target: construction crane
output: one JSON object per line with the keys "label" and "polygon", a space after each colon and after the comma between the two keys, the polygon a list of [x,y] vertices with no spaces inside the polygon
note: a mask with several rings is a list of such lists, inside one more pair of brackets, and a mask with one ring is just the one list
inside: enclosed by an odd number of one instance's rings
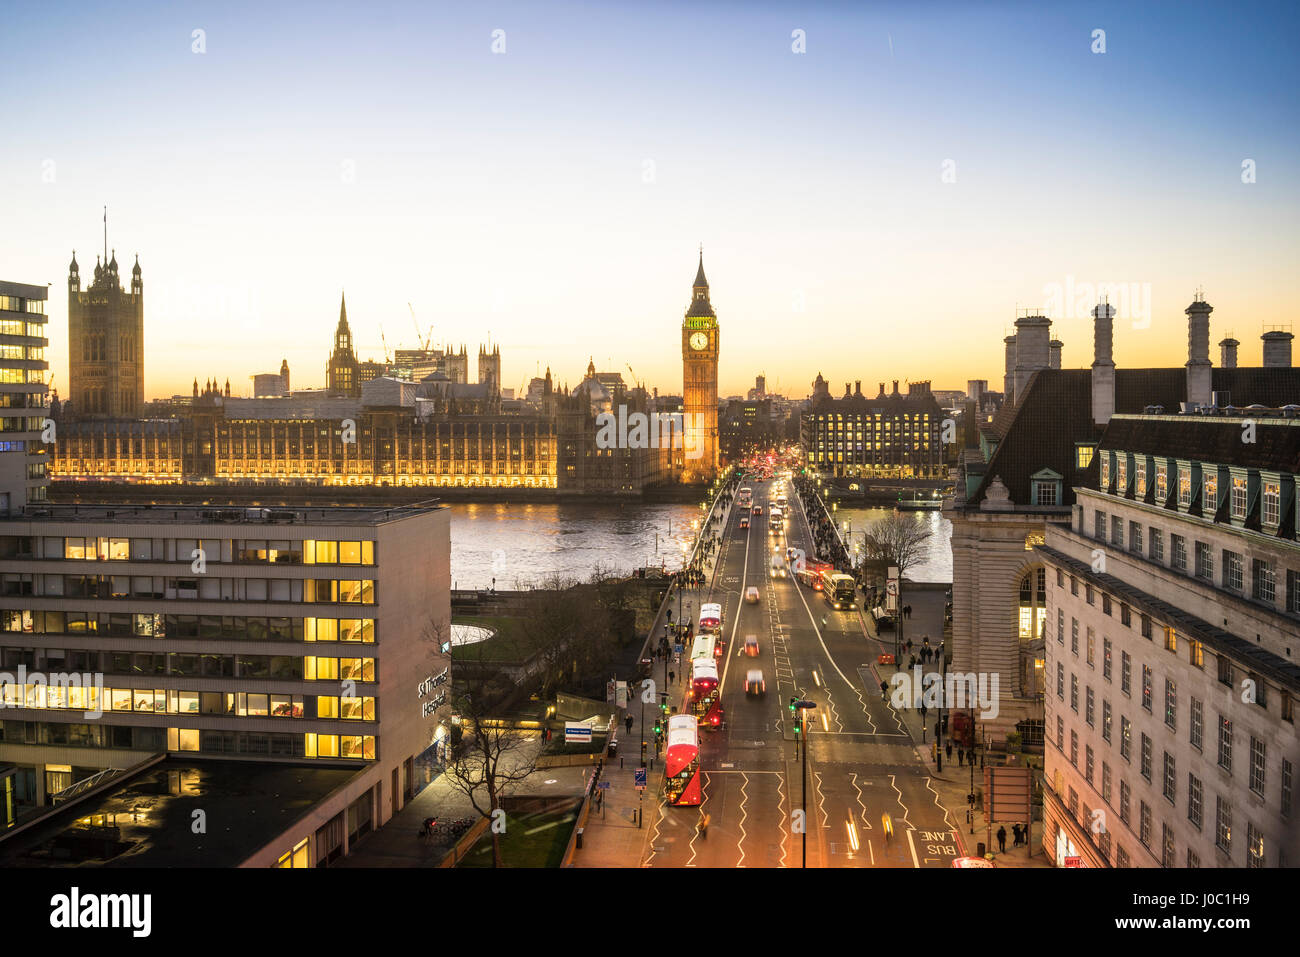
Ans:
{"label": "construction crane", "polygon": [[637,376],[630,364],[631,363],[624,363],[632,377],[632,383],[634,388],[641,388],[641,384],[638,380]]}
{"label": "construction crane", "polygon": [[385,360],[385,364],[389,364],[391,361],[390,353],[386,343],[386,339],[381,324],[379,327]]}
{"label": "construction crane", "polygon": [[414,312],[412,304],[408,301],[408,306],[416,333],[416,338],[417,344],[422,352],[427,352],[432,336],[433,327],[430,323],[429,331],[427,335],[421,338],[419,325]]}

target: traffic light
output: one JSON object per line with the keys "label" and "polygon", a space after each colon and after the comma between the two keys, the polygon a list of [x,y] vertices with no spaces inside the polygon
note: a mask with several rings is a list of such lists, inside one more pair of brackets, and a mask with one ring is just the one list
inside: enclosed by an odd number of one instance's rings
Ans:
{"label": "traffic light", "polygon": [[797,697],[791,697],[789,704],[789,709],[792,714],[796,711],[796,707],[798,699]]}

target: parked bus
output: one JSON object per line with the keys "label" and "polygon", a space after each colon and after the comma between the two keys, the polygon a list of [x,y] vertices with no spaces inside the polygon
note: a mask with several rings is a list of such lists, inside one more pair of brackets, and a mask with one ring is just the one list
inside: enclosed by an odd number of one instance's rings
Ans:
{"label": "parked bus", "polygon": [[710,657],[692,660],[691,682],[689,696],[691,711],[699,724],[712,729],[720,728],[723,710],[721,703],[720,686],[717,663]]}
{"label": "parked bus", "polygon": [[752,505],[752,489],[748,487],[744,487],[738,490],[737,500],[737,504],[740,508],[748,510]]}
{"label": "parked bus", "polygon": [[670,806],[698,806],[702,802],[697,721],[692,715],[674,715],[668,720],[667,745],[665,760],[665,798]]}
{"label": "parked bus", "polygon": [[698,632],[703,633],[720,631],[722,626],[722,606],[717,603],[705,603],[701,605]]}
{"label": "parked bus", "polygon": [[822,573],[822,589],[824,599],[837,610],[847,610],[853,608],[856,596],[856,582],[850,575],[832,571]]}

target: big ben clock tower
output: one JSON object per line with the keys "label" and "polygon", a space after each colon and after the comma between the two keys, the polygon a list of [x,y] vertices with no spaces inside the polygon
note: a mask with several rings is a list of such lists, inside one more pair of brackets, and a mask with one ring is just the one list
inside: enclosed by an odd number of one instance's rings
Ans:
{"label": "big ben clock tower", "polygon": [[701,249],[698,271],[694,281],[692,296],[682,324],[682,347],[684,372],[683,395],[686,434],[683,445],[683,481],[687,483],[711,482],[716,476],[718,468],[718,381],[719,331],[717,319],[709,299],[709,287],[703,268]]}

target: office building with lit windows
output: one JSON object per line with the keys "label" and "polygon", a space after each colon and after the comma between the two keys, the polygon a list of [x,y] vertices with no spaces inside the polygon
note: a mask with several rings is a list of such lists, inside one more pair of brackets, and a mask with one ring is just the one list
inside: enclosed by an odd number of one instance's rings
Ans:
{"label": "office building with lit windows", "polygon": [[1069,525],[1050,525],[1039,549],[1047,580],[1047,739],[1044,781],[1045,850],[1057,863],[1096,867],[1293,867],[1300,863],[1300,807],[1294,794],[1300,751],[1294,712],[1300,689],[1300,541],[1297,535],[1297,480],[1300,476],[1300,409],[1112,416],[1100,443],[1098,486],[1078,489]]}
{"label": "office building with lit windows", "polygon": [[27,502],[45,502],[48,486],[46,450],[41,437],[48,409],[46,315],[47,287],[0,281],[0,516],[21,511]]}
{"label": "office building with lit windows", "polygon": [[[12,810],[6,823],[14,831],[52,807],[76,806],[75,819],[23,850],[4,840],[0,851],[34,863],[53,846],[66,846],[79,863],[112,863],[126,844],[154,848],[166,864],[179,852],[155,830],[161,822],[118,814],[115,796],[134,786],[205,790],[219,801],[221,788],[257,779],[244,814],[262,814],[260,826],[225,838],[236,846],[194,848],[186,864],[316,866],[347,852],[350,841],[386,821],[427,782],[432,747],[448,733],[450,672],[450,551],[448,511],[443,507],[268,510],[43,505],[0,522],[0,782]],[[36,820],[33,835],[52,826]],[[274,797],[282,789],[296,804]]]}
{"label": "office building with lit windows", "polygon": [[930,382],[909,383],[906,395],[900,394],[897,379],[893,383],[893,393],[886,395],[883,381],[875,399],[862,395],[860,380],[851,394],[847,382],[843,398],[832,399],[819,374],[811,402],[801,416],[800,433],[807,466],[817,475],[832,478],[946,478],[948,474],[941,441],[943,413],[930,390]]}

